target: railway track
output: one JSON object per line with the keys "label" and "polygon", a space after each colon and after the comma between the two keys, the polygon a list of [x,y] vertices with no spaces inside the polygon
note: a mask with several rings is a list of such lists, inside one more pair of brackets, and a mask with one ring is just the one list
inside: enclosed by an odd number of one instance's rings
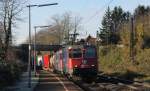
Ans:
{"label": "railway track", "polygon": [[[126,91],[130,90],[131,91],[150,91],[150,85],[143,83],[144,82],[134,81],[128,80],[115,77],[106,76],[100,75],[98,75],[96,82],[97,83],[101,86],[103,87],[103,84],[105,88],[109,88],[110,90],[110,91],[120,91],[122,89],[124,91],[125,90]],[[110,89],[115,89],[117,90],[112,90]]]}
{"label": "railway track", "polygon": [[81,80],[77,79],[79,80],[71,79],[71,80],[81,88],[85,91],[150,91],[150,87],[149,85],[145,85],[144,83],[136,81],[133,81],[122,79],[119,78],[106,76],[98,75],[97,79],[96,81],[92,83],[88,83],[84,82],[80,79]]}

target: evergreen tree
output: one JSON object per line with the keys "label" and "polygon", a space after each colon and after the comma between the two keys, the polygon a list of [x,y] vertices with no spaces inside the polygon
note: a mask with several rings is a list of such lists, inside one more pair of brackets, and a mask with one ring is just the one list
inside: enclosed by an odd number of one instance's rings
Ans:
{"label": "evergreen tree", "polygon": [[122,22],[127,21],[129,20],[130,14],[131,13],[123,11],[121,7],[115,7],[114,10],[110,11],[110,8],[108,7],[102,21],[102,26],[101,30],[100,37],[105,45],[106,43],[108,44],[112,43],[113,44],[117,44],[119,41],[120,40],[119,29],[120,24],[122,24]]}
{"label": "evergreen tree", "polygon": [[135,10],[134,15],[138,17],[139,16],[144,15],[150,12],[150,7],[149,6],[147,7],[139,5]]}
{"label": "evergreen tree", "polygon": [[108,43],[109,40],[108,40],[110,36],[110,33],[111,29],[110,31],[111,27],[111,22],[112,24],[111,16],[111,12],[109,7],[108,7],[102,21],[102,28],[99,30],[101,30],[100,37],[103,41],[101,41],[105,44]]}

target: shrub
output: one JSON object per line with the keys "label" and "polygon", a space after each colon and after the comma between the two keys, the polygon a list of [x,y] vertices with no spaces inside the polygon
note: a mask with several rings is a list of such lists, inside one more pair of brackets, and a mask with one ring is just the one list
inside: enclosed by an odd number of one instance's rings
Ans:
{"label": "shrub", "polygon": [[0,74],[1,72],[0,79],[0,87],[7,86],[7,85],[11,85],[15,80],[19,79],[19,77],[22,71],[22,66],[23,66],[20,62],[16,62],[12,61],[14,62],[1,63],[0,66]]}
{"label": "shrub", "polygon": [[[121,48],[115,47],[109,47],[110,50],[108,51],[106,55],[103,55],[103,53],[100,53],[99,61],[99,67],[100,65],[99,69],[100,68],[99,70],[105,72],[103,73],[112,74],[117,73],[121,74],[126,77],[128,78],[129,77],[135,77],[136,79],[137,75],[133,74],[136,73],[143,76],[143,77],[146,76],[150,77],[150,49],[146,49],[138,51],[135,57],[135,63],[130,60],[130,55],[129,48],[125,47]],[[104,52],[102,51],[101,50],[103,50],[104,49],[100,49],[100,50],[100,52]],[[124,75],[125,74],[127,75]]]}

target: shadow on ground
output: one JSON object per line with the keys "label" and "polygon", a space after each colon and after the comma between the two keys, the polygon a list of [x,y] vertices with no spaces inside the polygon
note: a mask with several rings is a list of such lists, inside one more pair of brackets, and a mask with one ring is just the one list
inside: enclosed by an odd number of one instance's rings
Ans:
{"label": "shadow on ground", "polygon": [[135,78],[142,78],[147,76],[142,74],[141,74],[128,70],[124,73],[116,73],[108,74],[109,76],[116,77],[123,79],[134,81]]}
{"label": "shadow on ground", "polygon": [[[136,79],[140,79],[147,78],[147,76],[142,74],[140,74],[129,70],[124,73],[118,73],[120,72],[114,73],[104,74],[101,72],[99,79],[98,77],[100,83],[101,82],[108,82],[115,83],[116,84],[121,82],[125,84],[132,84],[135,80]],[[150,79],[146,80],[137,80],[135,81],[142,82],[144,82],[142,81],[150,83]],[[112,78],[107,78],[110,77]]]}

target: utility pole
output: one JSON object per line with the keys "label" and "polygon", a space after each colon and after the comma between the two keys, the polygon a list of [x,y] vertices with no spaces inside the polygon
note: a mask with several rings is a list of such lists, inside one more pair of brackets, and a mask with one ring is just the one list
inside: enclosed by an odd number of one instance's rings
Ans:
{"label": "utility pole", "polygon": [[71,40],[72,44],[71,42],[72,46],[74,44],[76,40],[76,36],[80,35],[78,34],[80,33],[72,33],[74,34],[68,34],[71,36]]}
{"label": "utility pole", "polygon": [[96,44],[97,48],[98,52],[97,50],[97,56],[99,60],[99,43],[100,41],[99,36],[99,32],[97,30],[96,35]]}
{"label": "utility pole", "polygon": [[73,36],[73,42],[77,41],[76,40],[76,36],[79,35],[75,32],[77,32],[77,20],[75,16],[75,27],[74,25],[75,28]]}
{"label": "utility pole", "polygon": [[131,19],[131,26],[130,39],[130,57],[132,62],[136,61],[135,60],[135,58],[134,55],[135,57],[134,51],[135,53],[134,47],[135,43],[134,34],[134,20],[132,16]]}
{"label": "utility pole", "polygon": [[36,51],[36,32],[37,28],[48,28],[52,26],[53,25],[50,25],[46,26],[34,26],[35,33],[34,31],[35,35],[34,33],[34,67],[35,77],[36,75],[36,54],[37,56]]}
{"label": "utility pole", "polygon": [[67,33],[67,44],[69,44],[70,36],[69,30],[70,31],[68,28]]}
{"label": "utility pole", "polygon": [[42,7],[54,5],[57,5],[59,3],[50,3],[52,4],[47,4],[33,5],[28,5],[25,7],[29,8],[29,49],[28,62],[28,70],[29,74],[28,83],[28,87],[31,88],[31,8],[34,7]]}
{"label": "utility pole", "polygon": [[37,27],[35,25],[34,29],[35,29],[34,42],[34,66],[35,78],[36,76],[36,63],[37,65],[36,60],[36,29]]}
{"label": "utility pole", "polygon": [[30,5],[26,7],[30,8],[29,9],[29,47],[28,60],[28,70],[29,74],[27,75],[29,75],[28,82],[28,87],[31,88],[31,5]]}

